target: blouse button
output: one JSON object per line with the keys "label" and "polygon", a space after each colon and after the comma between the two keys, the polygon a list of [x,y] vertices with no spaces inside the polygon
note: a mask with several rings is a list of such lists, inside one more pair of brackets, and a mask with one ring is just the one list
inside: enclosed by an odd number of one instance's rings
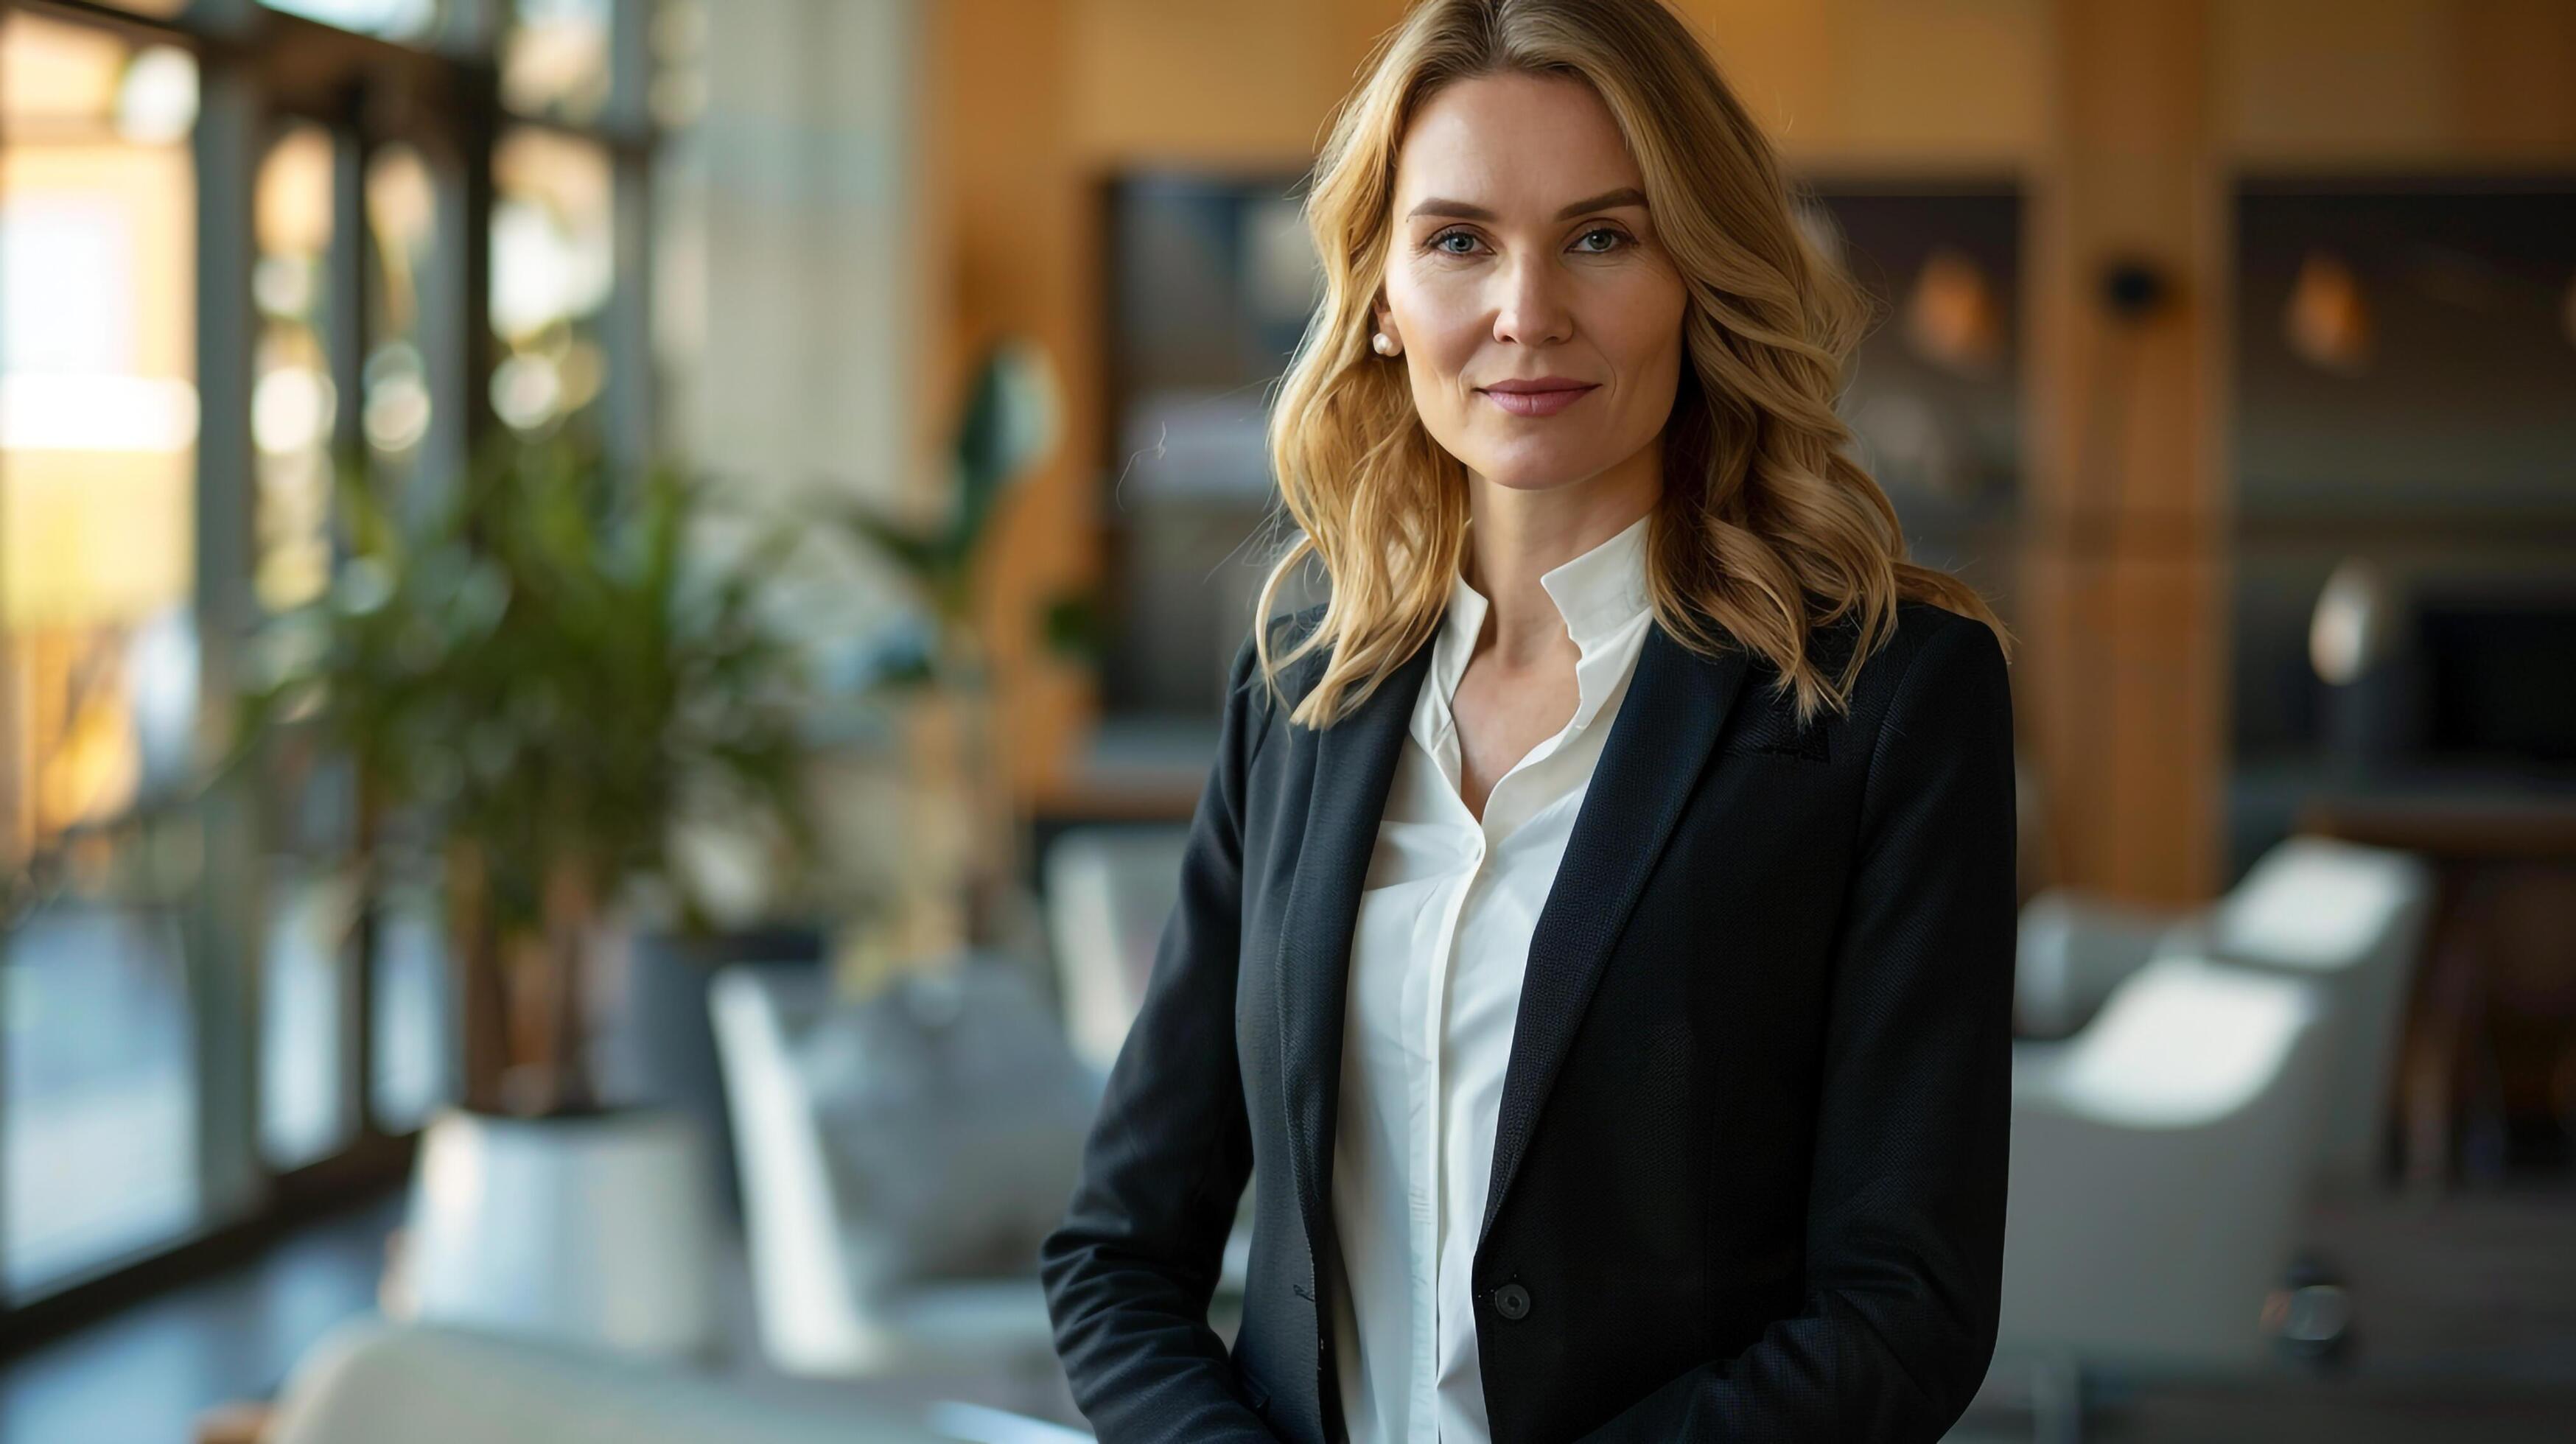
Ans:
{"label": "blouse button", "polygon": [[1496,1289],[1493,1298],[1496,1309],[1507,1320],[1518,1320],[1526,1316],[1529,1311],[1531,1302],[1527,1289],[1518,1283],[1507,1283]]}

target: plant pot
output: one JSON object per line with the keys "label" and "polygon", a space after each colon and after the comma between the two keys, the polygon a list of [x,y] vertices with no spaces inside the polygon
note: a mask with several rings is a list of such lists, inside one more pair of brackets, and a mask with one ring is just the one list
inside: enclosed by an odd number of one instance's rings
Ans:
{"label": "plant pot", "polygon": [[636,1108],[551,1118],[516,1118],[451,1108],[440,1111],[423,1131],[405,1235],[385,1287],[384,1311],[397,1319],[460,1325],[649,1356],[683,1357],[709,1354],[715,1342],[712,1209],[703,1141],[691,1119],[674,1110]]}

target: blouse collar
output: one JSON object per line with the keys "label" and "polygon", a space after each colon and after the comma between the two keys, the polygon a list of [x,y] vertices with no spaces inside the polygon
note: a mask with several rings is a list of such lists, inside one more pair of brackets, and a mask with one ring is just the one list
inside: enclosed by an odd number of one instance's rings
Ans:
{"label": "blouse collar", "polygon": [[[1614,535],[1542,574],[1539,582],[1555,604],[1580,654],[1576,667],[1579,701],[1573,725],[1578,730],[1596,715],[1623,674],[1625,655],[1619,646],[1651,612],[1646,581],[1646,547],[1651,511]],[[1454,576],[1445,618],[1436,640],[1431,670],[1442,722],[1447,720],[1446,700],[1453,695],[1481,632],[1491,603],[1460,574]]]}

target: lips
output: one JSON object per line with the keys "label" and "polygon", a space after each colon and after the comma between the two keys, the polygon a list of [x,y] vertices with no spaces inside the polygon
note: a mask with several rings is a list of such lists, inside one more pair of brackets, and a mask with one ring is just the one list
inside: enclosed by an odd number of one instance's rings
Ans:
{"label": "lips", "polygon": [[1597,385],[1564,378],[1548,377],[1528,380],[1509,380],[1479,389],[1479,393],[1501,409],[1516,416],[1541,417],[1553,415],[1563,411],[1598,389]]}

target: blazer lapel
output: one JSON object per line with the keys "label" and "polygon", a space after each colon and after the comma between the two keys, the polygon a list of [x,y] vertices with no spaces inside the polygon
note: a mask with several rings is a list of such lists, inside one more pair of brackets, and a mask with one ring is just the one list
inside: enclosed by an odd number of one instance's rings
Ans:
{"label": "blazer lapel", "polygon": [[1652,623],[1532,935],[1500,1102],[1489,1187],[1478,1239],[1479,1250],[1505,1197],[1538,1117],[1610,952],[1659,857],[1743,683],[1749,660],[1740,646],[1713,660],[1691,652],[1657,623]]}
{"label": "blazer lapel", "polygon": [[1292,1169],[1308,1238],[1315,1247],[1318,1271],[1330,1219],[1331,1164],[1341,1068],[1348,963],[1363,883],[1401,747],[1434,649],[1428,637],[1349,715],[1312,736],[1317,747],[1300,850],[1280,919],[1274,978],[1279,1008],[1280,1050]]}
{"label": "blazer lapel", "polygon": [[[1653,622],[1533,933],[1500,1105],[1492,1174],[1479,1243],[1498,1210],[1602,968],[1675,823],[1744,680],[1748,658],[1738,649],[1712,661],[1690,651]],[[1306,1231],[1320,1258],[1328,1224],[1350,954],[1360,895],[1394,772],[1433,649],[1428,638],[1349,717],[1313,735],[1317,749],[1300,852],[1280,922],[1274,968],[1291,1168]]]}

